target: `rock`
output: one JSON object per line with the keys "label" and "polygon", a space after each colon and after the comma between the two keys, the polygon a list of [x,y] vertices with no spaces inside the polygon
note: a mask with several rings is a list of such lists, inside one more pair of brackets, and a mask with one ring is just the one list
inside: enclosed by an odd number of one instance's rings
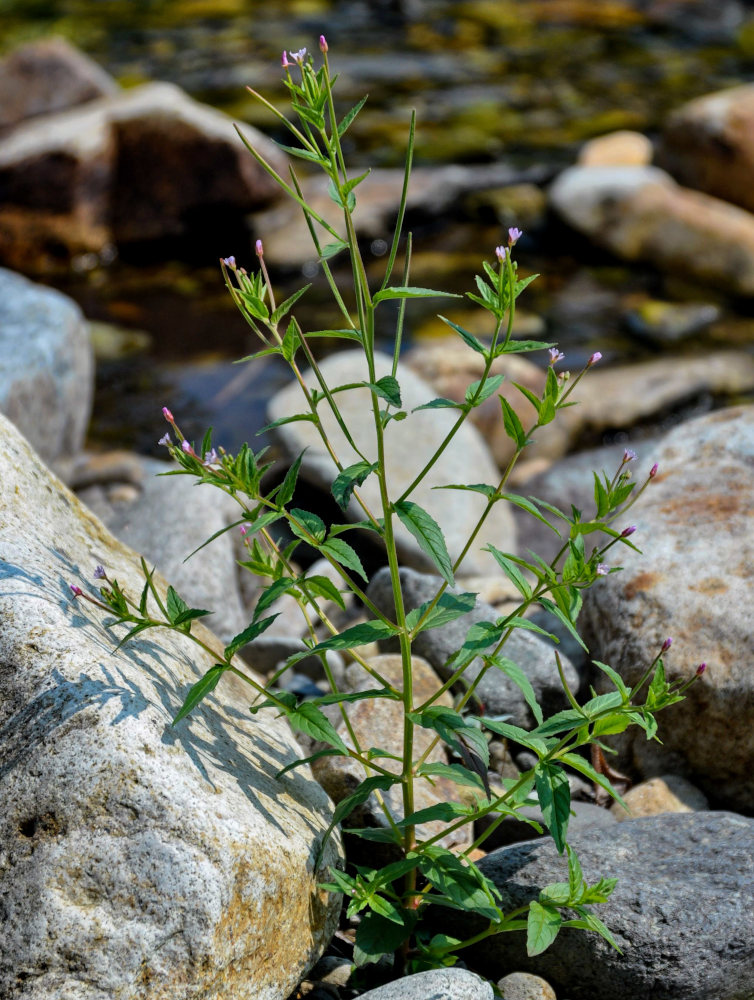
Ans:
{"label": "rock", "polygon": [[47,38],[30,43],[13,51],[0,62],[0,129],[6,129],[28,118],[59,111],[99,98],[116,94],[120,88],[113,78],[79,50],[62,38]]}
{"label": "rock", "polygon": [[[107,502],[95,511],[114,535],[145,558],[150,568],[155,565],[189,604],[213,612],[205,621],[223,641],[228,642],[248,625],[249,621],[241,602],[236,561],[230,532],[224,534],[189,560],[189,555],[213,535],[238,519],[239,507],[232,499],[218,490],[205,487],[198,489],[192,476],[164,476],[177,467],[173,464],[152,459],[140,458],[143,475],[138,493],[128,502]],[[170,512],[180,510],[180,517],[171,516]],[[88,497],[85,491],[81,497],[85,503]]]}
{"label": "rock", "polygon": [[479,189],[468,196],[467,205],[486,221],[489,217],[489,208],[493,209],[501,226],[505,230],[515,225],[524,231],[525,235],[541,227],[546,222],[547,204],[547,196],[541,187],[533,183],[522,183],[487,189]]}
{"label": "rock", "polygon": [[612,804],[610,811],[618,822],[635,818],[672,812],[706,811],[709,807],[708,800],[695,786],[685,779],[675,775],[663,775],[641,783],[623,794],[623,799],[629,809],[628,813],[617,801]]}
{"label": "rock", "polygon": [[[470,424],[463,425],[439,461],[409,497],[424,509],[441,525],[451,559],[457,560],[487,503],[480,494],[434,488],[445,484],[498,483],[500,475],[479,433]],[[431,387],[401,364],[397,370],[404,409],[410,413],[406,422],[389,422],[385,432],[387,476],[393,498],[397,498],[431,457],[457,419],[453,410],[410,411],[435,397]],[[275,428],[275,435],[288,459],[295,459],[305,448],[300,477],[329,492],[337,472],[312,422],[298,421]],[[459,571],[467,573],[485,573],[497,566],[490,555],[481,551],[488,543],[507,548],[513,544],[512,516],[500,503],[487,518]],[[343,419],[358,446],[366,454],[375,455],[376,447],[369,392],[364,388],[338,394],[337,399]],[[367,379],[366,363],[361,352],[351,351],[328,356],[319,366],[326,383],[332,386],[361,382]],[[406,528],[395,519],[394,524],[400,560],[418,569],[434,569],[434,565]],[[271,421],[302,411],[305,405],[299,386],[295,382],[272,397],[267,410]],[[344,467],[358,460],[326,405],[318,409],[328,436]],[[380,497],[377,477],[371,474],[359,490],[367,505],[376,513],[380,511]],[[377,379],[390,372],[393,359],[378,352],[375,357]],[[363,520],[363,511],[353,499],[347,511],[351,520]],[[307,385],[313,384],[314,376],[306,371],[303,376]]]}
{"label": "rock", "polygon": [[706,95],[683,105],[669,117],[662,132],[658,152],[658,162],[682,184],[753,211],[754,201],[750,180],[754,164],[754,84],[749,83]]}
{"label": "rock", "polygon": [[[565,929],[545,952],[533,958],[526,956],[524,933],[499,934],[466,951],[467,961],[485,975],[497,978],[512,968],[542,976],[562,995],[577,1000],[614,1000],[615,996],[694,1000],[745,1000],[750,996],[754,965],[754,881],[750,859],[754,843],[754,820],[727,813],[704,812],[647,817],[604,830],[589,830],[569,838],[591,885],[601,876],[617,877],[617,886],[607,903],[593,908],[596,915],[607,924],[623,953],[617,952],[595,933]],[[549,883],[567,881],[567,861],[548,839],[498,850],[479,862],[479,867],[503,892],[505,911],[537,898],[540,888]],[[467,920],[462,933],[474,933]]]}
{"label": "rock", "polygon": [[579,165],[591,167],[618,166],[645,166],[651,164],[653,157],[653,144],[644,134],[628,130],[621,130],[597,137],[586,142],[579,152],[577,161]]}
{"label": "rock", "polygon": [[681,187],[664,171],[652,166],[618,166],[592,167],[574,166],[563,172],[550,189],[551,205],[567,224],[624,260],[646,262],[665,272],[675,273],[732,294],[748,297],[754,295],[754,216],[739,208],[700,192]]}
{"label": "rock", "polygon": [[582,619],[585,636],[595,658],[614,666],[630,684],[638,680],[668,635],[674,638],[673,648],[664,659],[668,681],[691,678],[700,659],[710,664],[706,673],[687,693],[685,701],[658,715],[660,745],[630,730],[615,740],[620,752],[618,766],[649,777],[670,773],[690,778],[715,803],[744,811],[754,810],[754,774],[750,765],[754,755],[754,698],[751,673],[751,631],[745,610],[750,606],[754,576],[754,547],[750,498],[754,449],[754,406],[725,409],[683,424],[666,437],[658,454],[659,474],[629,515],[638,529],[632,541],[645,551],[641,556],[624,547],[620,557],[624,572],[608,576],[586,593]]}
{"label": "rock", "polygon": [[450,968],[431,970],[404,977],[393,982],[362,994],[359,1000],[493,1000],[493,992],[491,986],[477,975],[463,969]]}
{"label": "rock", "polygon": [[[503,396],[512,406],[527,432],[536,422],[537,414],[533,406],[513,384],[518,382],[540,397],[544,389],[546,376],[544,371],[523,357],[508,355],[494,360],[490,375],[504,374],[504,380],[499,392],[494,393],[470,413],[471,419],[486,441],[499,468],[504,470],[515,451],[515,445],[505,432],[499,396]],[[485,363],[483,358],[459,341],[448,339],[443,342],[425,345],[413,349],[404,356],[403,361],[432,386],[437,395],[462,402],[469,385],[482,377]]]}
{"label": "rock", "polygon": [[[481,845],[486,852],[520,842],[534,840],[547,835],[547,831],[540,808],[525,806],[518,810],[522,818],[518,819],[506,815],[496,828]],[[592,803],[575,801],[571,805],[572,813],[569,823],[569,837],[576,833],[587,833],[589,830],[615,826],[617,819],[610,811]],[[485,831],[497,817],[492,813],[475,822],[475,838]],[[539,832],[525,820],[530,820],[540,824],[543,832]]]}
{"label": "rock", "polygon": [[529,973],[515,972],[507,975],[498,981],[497,985],[504,1000],[557,1000],[555,992],[547,981]]}
{"label": "rock", "polygon": [[[380,698],[349,703],[346,708],[351,727],[360,747],[365,750],[376,746],[401,758],[403,753],[403,704],[394,700]],[[366,775],[364,769],[357,761],[341,757],[327,756],[312,763],[312,772],[336,804],[353,792]],[[416,810],[428,808],[440,802],[458,799],[458,785],[445,778],[434,777],[431,782],[427,778],[415,780],[414,790]],[[442,683],[429,665],[418,656],[412,659],[415,698],[417,702],[424,701],[437,691]],[[352,812],[345,825],[352,827],[387,827],[387,818],[373,795],[366,803]],[[391,684],[402,690],[401,658],[397,655],[385,655],[369,659],[369,665]],[[347,668],[343,691],[363,691],[378,687],[378,683],[356,663]],[[463,850],[471,844],[472,828],[470,824],[442,838],[439,842],[443,847]],[[400,821],[404,816],[401,786],[396,785],[382,793],[393,818]],[[430,730],[417,727],[414,732],[414,756],[421,757],[433,743],[434,735]],[[338,710],[333,705],[329,714],[344,742],[353,747],[353,741]],[[439,820],[417,826],[418,836],[426,838],[441,834],[447,823]],[[449,763],[443,743],[438,743],[426,759],[431,763]],[[388,770],[400,773],[400,761],[386,758],[379,762]],[[368,847],[372,864],[382,845],[369,842]],[[446,693],[438,699],[438,704],[453,705]]]}
{"label": "rock", "polygon": [[[27,271],[67,267],[73,255],[102,252],[109,244],[182,237],[211,219],[215,228],[226,219],[270,202],[278,189],[245,149],[227,116],[193,100],[172,83],[145,84],[58,114],[42,116],[17,126],[4,142],[0,154],[0,258]],[[244,133],[275,167],[284,170],[284,162],[276,146],[248,126]]]}
{"label": "rock", "polygon": [[46,462],[60,466],[70,461],[82,447],[91,412],[94,384],[94,365],[86,321],[75,303],[57,291],[32,283],[19,275],[0,268],[0,409],[30,441]]}
{"label": "rock", "polygon": [[[225,678],[188,720],[169,726],[190,686],[213,665],[214,656],[174,632],[154,631],[117,650],[123,628],[103,629],[107,616],[82,599],[73,604],[67,584],[75,581],[88,594],[98,592],[84,579],[99,562],[138,600],[142,579],[136,554],[114,539],[49,472],[11,424],[0,417],[4,475],[0,481],[2,576],[0,655],[0,798],[0,883],[4,930],[0,943],[0,996],[36,999],[121,997],[125,1000],[193,997],[283,1000],[321,954],[337,924],[340,902],[317,887],[339,856],[336,839],[329,843],[319,872],[312,866],[333,808],[305,767],[276,780],[278,770],[299,753],[288,727],[268,711],[249,719],[249,687],[233,676]],[[196,634],[213,647],[219,641],[197,622]],[[165,593],[165,579],[154,577],[159,592]]]}
{"label": "rock", "polygon": [[699,302],[677,303],[649,299],[627,313],[625,319],[628,329],[641,338],[657,344],[672,344],[688,338],[705,329],[718,320],[723,313],[716,304]]}
{"label": "rock", "polygon": [[[552,646],[534,632],[516,629],[503,647],[503,655],[516,662],[528,676],[545,716],[566,707],[567,703],[558,674]],[[428,661],[444,680],[452,674],[446,666],[446,660],[462,646],[471,624],[484,621],[496,621],[499,617],[493,608],[478,601],[473,611],[452,622],[420,633],[413,642],[413,650]],[[536,723],[518,686],[500,671],[493,669],[486,673],[475,690],[489,715],[506,715],[513,724],[526,729],[532,728]],[[401,573],[401,584],[406,611],[415,608],[434,597],[441,582],[439,578],[420,574],[405,568]],[[388,569],[376,573],[367,590],[368,597],[386,614],[395,613]],[[578,690],[579,678],[567,657],[562,657],[565,675],[572,690]],[[478,657],[470,664],[465,676],[470,680],[476,678],[482,669],[482,660]],[[392,648],[389,640],[379,645],[386,649]]]}

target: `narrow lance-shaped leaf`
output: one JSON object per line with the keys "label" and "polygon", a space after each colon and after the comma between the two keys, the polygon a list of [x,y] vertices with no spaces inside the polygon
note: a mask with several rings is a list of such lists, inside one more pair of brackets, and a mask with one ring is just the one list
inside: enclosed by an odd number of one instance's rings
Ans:
{"label": "narrow lance-shaped leaf", "polygon": [[174,718],[172,724],[174,726],[185,717],[216,687],[224,671],[229,667],[225,664],[215,664],[206,672],[204,676],[191,687],[182,706]]}
{"label": "narrow lance-shaped leaf", "polygon": [[377,469],[377,463],[370,463],[366,461],[360,461],[342,470],[335,479],[331,487],[331,492],[338,506],[344,511],[346,510],[354,490],[357,486],[361,486],[369,475]]}
{"label": "narrow lance-shaped leaf", "polygon": [[420,547],[430,558],[443,578],[450,586],[454,583],[452,562],[450,558],[442,532],[439,526],[427,511],[412,501],[405,500],[398,502],[395,506],[396,513],[401,522],[416,539]]}

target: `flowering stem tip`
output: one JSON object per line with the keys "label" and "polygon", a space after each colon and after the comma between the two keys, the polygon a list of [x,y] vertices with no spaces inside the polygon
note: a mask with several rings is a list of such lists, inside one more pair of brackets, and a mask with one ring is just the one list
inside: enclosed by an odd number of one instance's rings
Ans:
{"label": "flowering stem tip", "polygon": [[320,50],[324,53],[328,52],[329,48],[328,44],[324,35],[320,35],[319,44]]}
{"label": "flowering stem tip", "polygon": [[523,234],[521,230],[516,227],[511,227],[508,231],[508,238],[509,246],[512,247],[520,239]]}
{"label": "flowering stem tip", "polygon": [[590,357],[587,362],[587,367],[590,367],[595,364],[599,362],[602,358],[602,353],[598,351],[593,353]]}
{"label": "flowering stem tip", "polygon": [[79,586],[73,584],[69,584],[70,589],[74,598],[82,596],[83,592]]}
{"label": "flowering stem tip", "polygon": [[174,419],[172,412],[166,407],[162,407],[162,412],[164,417],[168,422],[173,423]]}
{"label": "flowering stem tip", "polygon": [[257,256],[261,258],[263,255],[264,251],[263,247],[263,243],[261,239],[257,239],[255,245],[255,249]]}

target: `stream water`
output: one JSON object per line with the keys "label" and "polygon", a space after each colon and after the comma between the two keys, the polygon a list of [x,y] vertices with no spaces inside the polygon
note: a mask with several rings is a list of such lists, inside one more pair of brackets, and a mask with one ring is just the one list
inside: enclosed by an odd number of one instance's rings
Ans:
{"label": "stream water", "polygon": [[[348,152],[353,165],[397,166],[402,159],[409,108],[418,111],[417,164],[504,162],[547,178],[572,161],[584,139],[623,127],[655,134],[669,111],[692,97],[751,79],[754,66],[754,8],[737,0],[278,0],[275,4],[250,0],[0,0],[3,50],[40,35],[63,34],[128,86],[151,79],[172,80],[196,97],[270,132],[270,121],[244,90],[248,84],[274,100],[281,100],[280,50],[314,46],[321,31],[327,35],[344,108],[368,91],[370,100],[350,132]],[[159,409],[167,402],[192,434],[214,423],[217,439],[234,448],[264,422],[264,403],[286,376],[274,363],[261,364],[239,394],[225,388],[238,370],[232,360],[257,348],[224,291],[215,261],[223,253],[244,254],[244,247],[217,246],[211,238],[176,259],[120,258],[108,266],[55,280],[100,326],[97,400],[90,435],[92,447],[121,446],[154,453],[162,428]],[[541,322],[545,335],[578,358],[598,348],[609,358],[634,359],[658,350],[637,339],[626,324],[626,312],[648,295],[683,301],[719,302],[722,318],[683,350],[754,343],[749,308],[643,269],[626,267],[574,240],[539,210],[535,220],[520,247],[521,270],[542,272],[521,304]],[[480,254],[490,256],[506,225],[520,221],[471,197],[439,219],[416,229],[416,272],[459,291],[470,289]],[[407,342],[435,334],[427,312],[416,311],[410,315]],[[301,273],[279,272],[283,292],[303,282]],[[327,308],[315,282],[309,308],[319,317]],[[379,266],[380,247],[367,248],[371,266]]]}

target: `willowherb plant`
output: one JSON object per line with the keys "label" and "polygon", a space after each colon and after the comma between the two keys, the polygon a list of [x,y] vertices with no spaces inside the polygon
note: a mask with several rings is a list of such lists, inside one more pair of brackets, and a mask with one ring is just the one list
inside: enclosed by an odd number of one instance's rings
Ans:
{"label": "willowherb plant", "polygon": [[[380,287],[369,282],[353,223],[358,188],[370,171],[350,176],[341,140],[367,98],[337,120],[326,40],[321,36],[322,65],[317,69],[305,50],[283,54],[284,79],[297,123],[256,95],[294,138],[286,153],[324,170],[344,228],[340,229],[307,203],[294,169],[286,181],[241,135],[251,154],[302,209],[322,271],[344,320],[339,330],[305,331],[293,311],[308,284],[278,305],[266,266],[262,241],[256,243],[257,266],[248,272],[230,256],[220,263],[230,295],[265,347],[244,361],[273,354],[285,359],[302,390],[305,409],[276,423],[305,419],[313,424],[333,462],[332,495],[343,512],[354,500],[363,514],[362,521],[327,524],[315,513],[291,506],[303,455],[295,460],[277,486],[267,488],[265,475],[273,464],[244,444],[236,456],[212,445],[210,430],[198,446],[187,441],[169,409],[162,410],[171,430],[162,440],[183,473],[223,490],[238,502],[246,557],[240,565],[265,581],[250,624],[225,647],[223,655],[189,691],[173,723],[185,718],[229,671],[255,690],[251,713],[271,706],[321,747],[279,773],[327,755],[346,757],[364,768],[360,786],[337,804],[328,834],[371,796],[385,813],[385,827],[349,830],[358,837],[391,845],[400,858],[382,867],[323,872],[324,887],[350,897],[348,915],[361,914],[354,947],[357,965],[396,951],[401,966],[415,969],[452,964],[463,948],[502,931],[525,931],[530,955],[545,950],[563,926],[595,931],[616,944],[591,907],[608,899],[616,881],[606,877],[589,886],[567,841],[571,797],[565,766],[580,773],[620,802],[602,755],[601,738],[637,724],[655,738],[657,711],[680,700],[689,683],[668,685],[661,656],[671,647],[668,638],[637,684],[630,688],[608,664],[596,663],[614,688],[579,705],[568,687],[558,654],[554,653],[569,708],[545,720],[526,673],[504,653],[507,640],[517,628],[548,634],[525,616],[532,608],[544,608],[583,645],[576,628],[583,590],[619,568],[605,563],[610,549],[631,543],[634,526],[615,527],[658,473],[655,464],[637,490],[628,467],[637,456],[627,449],[614,476],[594,474],[594,513],[590,517],[508,491],[509,475],[534,434],[566,407],[577,384],[602,355],[595,353],[574,377],[555,368],[565,357],[553,344],[512,338],[516,300],[533,278],[520,279],[513,251],[522,232],[512,227],[467,296],[489,315],[490,337],[486,343],[451,320],[440,317],[484,362],[482,377],[468,387],[463,401],[434,398],[417,409],[452,408],[458,416],[443,442],[402,495],[394,497],[385,464],[385,443],[391,423],[412,418],[402,407],[398,362],[407,300],[447,294],[410,285],[411,236],[406,237],[402,277],[391,283],[399,251],[412,163],[415,119],[411,119],[403,187],[393,239]],[[486,506],[459,556],[453,560],[435,518],[410,498],[473,410],[499,389],[503,376],[490,374],[494,360],[505,354],[549,351],[546,381],[541,397],[521,384],[516,386],[538,415],[527,433],[513,407],[500,395],[501,417],[515,452],[495,484],[450,484],[446,487],[482,493]],[[496,620],[474,624],[448,663],[449,677],[430,697],[418,702],[413,692],[412,643],[423,632],[460,618],[474,607],[476,595],[452,590],[456,573],[495,504],[514,504],[550,527],[562,540],[556,556],[548,562],[534,555],[526,558],[487,547],[520,596],[517,608]],[[568,855],[569,882],[545,886],[536,900],[507,913],[501,908],[501,894],[469,858],[506,816],[513,814],[534,795],[558,851]],[[129,625],[122,643],[153,627],[181,631],[218,657],[192,630],[192,622],[210,612],[189,607],[171,587],[163,599],[144,560],[145,585],[138,600],[128,595],[98,566],[101,600],[71,589],[115,617],[106,626]],[[309,634],[306,650],[289,658],[263,688],[249,675],[235,653],[272,625],[271,606],[286,593],[301,607]],[[388,698],[402,706],[403,752],[400,760],[378,747],[360,745],[348,716],[348,703],[365,698]],[[532,731],[466,711],[483,674],[500,669],[519,686],[537,723]],[[403,603],[395,538],[396,521],[406,526],[440,574],[434,598],[409,611]],[[395,614],[384,614],[362,589],[367,579],[357,552],[343,535],[365,527],[381,538],[389,567]],[[357,384],[329,386],[310,344],[320,337],[344,337],[363,352],[368,378]],[[537,763],[495,794],[490,787],[488,734],[496,734],[536,755]],[[358,448],[337,403],[340,394],[368,389],[376,444],[373,455]],[[319,656],[331,693],[301,701],[278,684],[284,672],[311,654]],[[399,301],[391,374],[377,378],[375,363],[375,315],[384,302]],[[377,686],[357,694],[339,690],[325,654],[346,649]],[[424,929],[432,907],[474,912],[482,929],[465,939]],[[397,639],[402,660],[402,683],[392,684],[358,651],[368,642]],[[464,789],[463,801],[448,801],[416,811],[416,784],[443,776]],[[328,601],[343,608],[343,593],[353,592],[372,618],[339,632],[326,611]],[[439,843],[448,833],[489,815],[497,816],[464,852],[453,852]],[[298,569],[293,556],[304,542],[336,569],[342,583]],[[329,410],[359,461],[344,466],[319,417],[323,407]],[[339,253],[349,254],[355,309],[349,308],[328,262]],[[429,763],[430,750],[417,754],[414,737],[418,726],[447,748],[455,763]],[[360,490],[372,475],[379,485],[379,509],[370,508]],[[337,704],[348,736],[344,739],[321,709]],[[383,793],[400,786],[402,813],[390,812]],[[436,819],[448,824],[440,835],[421,836],[421,825]],[[318,387],[310,389],[297,359],[304,356]],[[484,669],[471,681],[464,675],[480,654]],[[294,540],[283,546],[274,527],[283,522]],[[454,708],[438,703],[447,690],[454,694]],[[316,225],[332,240],[323,246]],[[314,623],[328,632],[319,640]]]}

